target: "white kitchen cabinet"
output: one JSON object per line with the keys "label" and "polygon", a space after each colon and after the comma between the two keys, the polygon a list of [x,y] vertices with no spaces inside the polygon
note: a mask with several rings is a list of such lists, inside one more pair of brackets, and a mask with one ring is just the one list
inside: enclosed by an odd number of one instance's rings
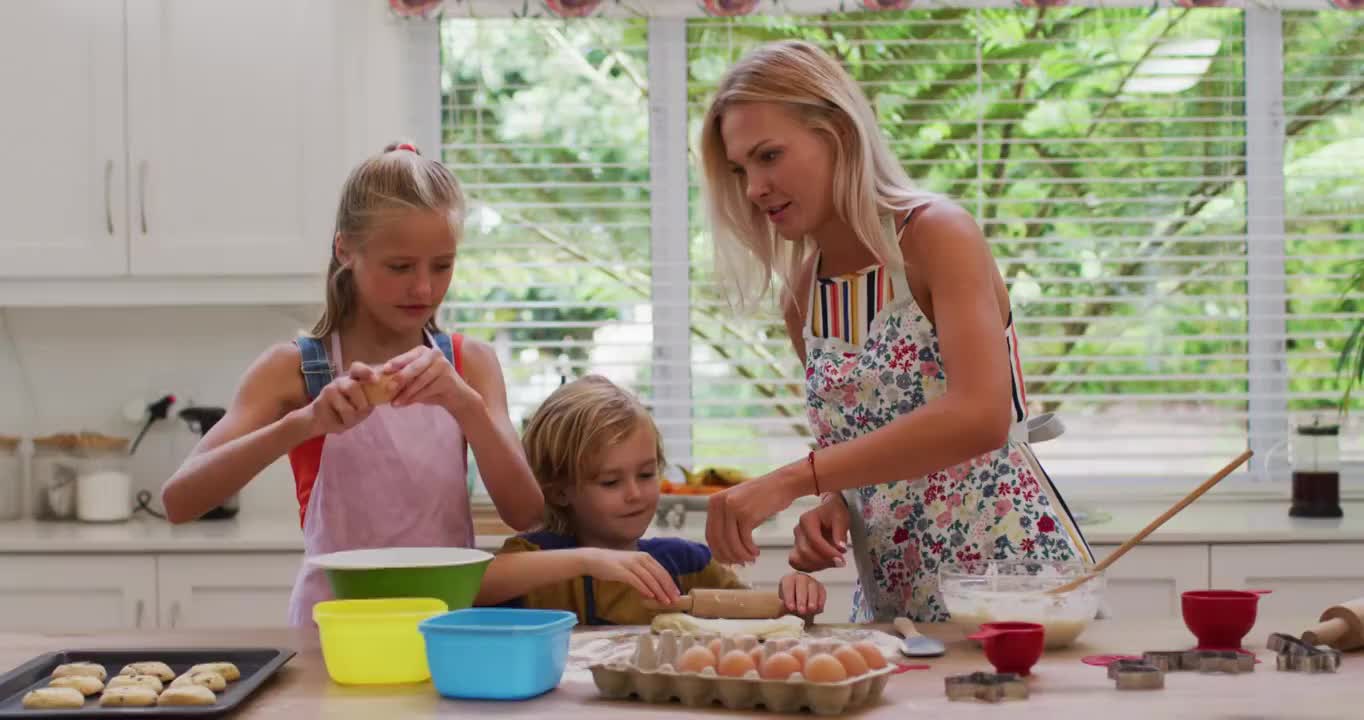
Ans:
{"label": "white kitchen cabinet", "polygon": [[148,555],[0,555],[0,627],[0,631],[81,632],[155,627],[157,610],[157,571],[155,558]]}
{"label": "white kitchen cabinet", "polygon": [[[1182,616],[1181,594],[1187,591],[1207,588],[1210,575],[1210,560],[1207,544],[1191,545],[1145,545],[1135,547],[1104,572],[1106,581],[1105,604],[1109,616],[1116,618],[1178,618]],[[1116,545],[1102,546],[1096,545],[1091,547],[1097,560],[1102,560],[1117,549]]]}
{"label": "white kitchen cabinet", "polygon": [[[1212,571],[1211,588],[1236,590],[1265,589],[1274,591],[1260,599],[1259,609],[1260,615],[1286,618],[1299,617],[1307,624],[1314,622],[1325,608],[1364,595],[1364,543],[1269,544],[1215,545],[1211,547]],[[1298,633],[1305,629],[1303,628],[1280,628],[1281,632]]]}
{"label": "white kitchen cabinet", "polygon": [[126,164],[123,79],[124,37],[124,4],[105,0],[44,0],[43,2],[0,2],[0,88],[4,109],[0,114],[0,212],[5,227],[0,239],[0,278],[119,275],[127,270]]}
{"label": "white kitchen cabinet", "polygon": [[187,554],[161,555],[156,558],[159,602],[159,627],[164,629],[187,628],[281,627],[288,624],[288,607],[292,588],[302,560],[300,553],[264,553],[254,554],[235,553],[231,554]]}
{"label": "white kitchen cabinet", "polygon": [[133,275],[321,274],[328,259],[336,199],[352,158],[345,148],[343,4],[328,0],[300,0],[283,4],[275,0],[127,0],[130,221],[130,264]]}

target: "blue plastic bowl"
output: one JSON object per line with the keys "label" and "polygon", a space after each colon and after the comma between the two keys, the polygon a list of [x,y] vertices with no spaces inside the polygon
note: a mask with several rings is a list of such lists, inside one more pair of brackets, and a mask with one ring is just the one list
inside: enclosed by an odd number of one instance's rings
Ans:
{"label": "blue plastic bowl", "polygon": [[444,697],[462,699],[518,700],[538,696],[558,686],[566,665],[572,628],[578,623],[576,613],[555,610],[527,610],[507,608],[473,608],[459,610],[432,617],[420,623],[419,629],[424,637],[428,664],[436,691]]}

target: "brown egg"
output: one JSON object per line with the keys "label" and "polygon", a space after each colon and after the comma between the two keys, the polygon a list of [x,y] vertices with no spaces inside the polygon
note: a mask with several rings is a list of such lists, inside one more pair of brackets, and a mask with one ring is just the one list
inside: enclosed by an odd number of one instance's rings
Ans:
{"label": "brown egg", "polygon": [[706,647],[698,645],[688,648],[682,655],[677,664],[677,669],[684,673],[698,673],[706,667],[714,668],[716,664],[715,655]]}
{"label": "brown egg", "polygon": [[783,680],[796,673],[801,672],[801,663],[788,652],[775,652],[760,666],[760,673],[763,678]]}
{"label": "brown egg", "polygon": [[832,655],[822,653],[810,657],[805,664],[804,673],[805,678],[812,682],[819,683],[830,683],[842,681],[847,678],[847,672],[841,662]]}
{"label": "brown egg", "polygon": [[808,658],[808,649],[803,645],[797,645],[786,651],[791,655],[799,662],[802,669],[802,672]]}
{"label": "brown egg", "polygon": [[719,662],[717,669],[718,675],[730,677],[743,677],[747,672],[757,669],[750,654],[741,650],[736,649],[728,652]]}
{"label": "brown egg", "polygon": [[764,651],[762,647],[758,646],[749,651],[750,656],[754,663],[755,668],[761,668],[764,661]]}
{"label": "brown egg", "polygon": [[719,658],[724,654],[722,649],[723,645],[720,638],[715,638],[710,641],[708,645],[709,649],[715,658]]}
{"label": "brown egg", "polygon": [[842,665],[846,671],[848,677],[856,677],[866,673],[868,670],[868,665],[866,661],[858,650],[848,645],[843,645],[834,650],[833,655]]}
{"label": "brown egg", "polygon": [[881,651],[873,642],[864,640],[855,643],[851,646],[858,651],[862,656],[867,666],[871,670],[877,670],[885,667],[888,663]]}

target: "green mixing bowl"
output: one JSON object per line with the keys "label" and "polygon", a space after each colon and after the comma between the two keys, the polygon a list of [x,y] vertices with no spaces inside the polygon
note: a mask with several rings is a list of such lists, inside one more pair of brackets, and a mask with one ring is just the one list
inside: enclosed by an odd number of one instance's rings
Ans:
{"label": "green mixing bowl", "polygon": [[310,558],[309,562],[325,570],[336,599],[405,598],[434,598],[445,601],[450,611],[472,607],[485,571],[493,556],[487,552],[467,548],[420,547],[416,548],[385,548],[344,551]]}

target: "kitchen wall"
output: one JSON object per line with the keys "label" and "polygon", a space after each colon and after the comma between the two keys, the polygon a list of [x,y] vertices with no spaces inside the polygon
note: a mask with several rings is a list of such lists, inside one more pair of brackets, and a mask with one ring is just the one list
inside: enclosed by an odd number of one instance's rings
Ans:
{"label": "kitchen wall", "polygon": [[[259,353],[271,343],[286,341],[313,322],[315,309],[307,307],[198,307],[164,308],[0,309],[0,433],[29,437],[54,432],[86,429],[133,438],[139,427],[123,419],[121,409],[130,398],[150,402],[168,392],[178,397],[177,409],[191,403],[226,406],[242,373]],[[173,417],[153,427],[130,462],[137,489],[151,489],[159,504],[159,488],[197,440],[183,421]],[[247,487],[240,497],[243,516],[296,518],[296,505],[287,459],[272,465]]]}

